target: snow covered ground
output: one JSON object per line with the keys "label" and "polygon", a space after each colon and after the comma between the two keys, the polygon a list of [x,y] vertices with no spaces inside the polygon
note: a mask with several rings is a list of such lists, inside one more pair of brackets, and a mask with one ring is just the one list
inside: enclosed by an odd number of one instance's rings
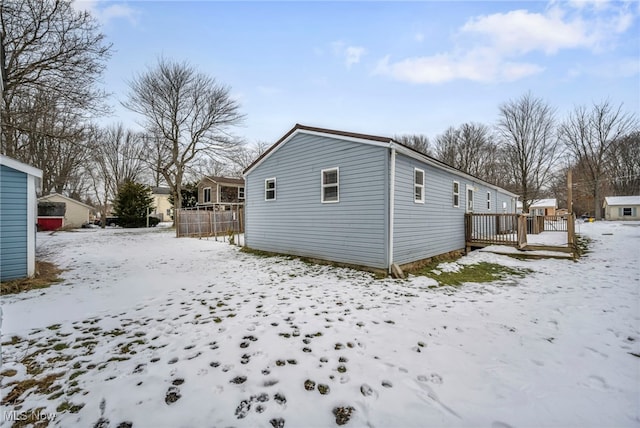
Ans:
{"label": "snow covered ground", "polygon": [[[591,252],[577,262],[558,260],[525,261],[478,251],[457,261],[462,265],[485,261],[534,270],[526,276],[491,283],[435,288],[435,280],[423,277],[378,280],[360,271],[309,264],[285,257],[262,257],[241,252],[238,247],[208,239],[176,239],[171,230],[84,230],[54,234],[38,233],[38,252],[65,269],[63,284],[2,299],[2,371],[3,427],[21,414],[8,411],[57,413],[51,426],[150,427],[260,426],[323,427],[347,422],[347,426],[391,427],[462,426],[502,428],[532,426],[640,426],[640,223],[597,222],[580,224],[580,233],[592,239]],[[30,378],[41,380],[16,398],[15,382]]]}

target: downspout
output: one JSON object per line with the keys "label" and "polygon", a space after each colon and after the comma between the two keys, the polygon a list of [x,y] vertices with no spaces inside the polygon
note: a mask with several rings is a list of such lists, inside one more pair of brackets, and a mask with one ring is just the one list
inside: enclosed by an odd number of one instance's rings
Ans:
{"label": "downspout", "polygon": [[389,232],[388,241],[388,272],[391,273],[393,262],[394,264],[394,253],[393,255],[394,248],[393,244],[394,240],[394,212],[395,190],[395,174],[396,154],[396,150],[392,145],[391,148],[390,156],[389,189],[390,194],[389,197],[388,234]]}

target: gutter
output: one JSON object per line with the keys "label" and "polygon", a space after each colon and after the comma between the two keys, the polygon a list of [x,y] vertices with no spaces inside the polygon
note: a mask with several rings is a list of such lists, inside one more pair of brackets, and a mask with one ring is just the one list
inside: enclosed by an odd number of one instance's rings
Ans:
{"label": "gutter", "polygon": [[389,190],[390,193],[389,198],[389,213],[388,218],[389,222],[388,227],[388,271],[391,275],[394,261],[393,247],[394,237],[394,217],[395,195],[395,180],[396,158],[396,148],[390,145],[390,151]]}

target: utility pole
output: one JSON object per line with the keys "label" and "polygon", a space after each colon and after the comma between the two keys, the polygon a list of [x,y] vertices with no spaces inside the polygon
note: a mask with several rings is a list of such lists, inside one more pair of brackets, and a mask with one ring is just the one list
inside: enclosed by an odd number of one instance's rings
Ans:
{"label": "utility pole", "polygon": [[569,168],[568,172],[567,181],[567,186],[568,186],[567,191],[567,195],[568,215],[572,215],[573,212],[572,207],[572,172],[570,168]]}

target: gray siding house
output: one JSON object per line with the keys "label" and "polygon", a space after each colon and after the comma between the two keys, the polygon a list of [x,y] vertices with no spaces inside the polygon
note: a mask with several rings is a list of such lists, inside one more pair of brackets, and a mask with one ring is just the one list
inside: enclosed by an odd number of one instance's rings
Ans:
{"label": "gray siding house", "polygon": [[35,274],[35,254],[36,232],[37,206],[36,192],[42,175],[42,171],[8,157],[0,155],[0,280],[3,281],[31,276]]}
{"label": "gray siding house", "polygon": [[388,138],[305,126],[298,124],[245,170],[245,245],[251,249],[302,256],[390,271],[392,264],[403,265],[465,248],[464,212],[489,213],[515,213],[517,195],[464,173]]}

